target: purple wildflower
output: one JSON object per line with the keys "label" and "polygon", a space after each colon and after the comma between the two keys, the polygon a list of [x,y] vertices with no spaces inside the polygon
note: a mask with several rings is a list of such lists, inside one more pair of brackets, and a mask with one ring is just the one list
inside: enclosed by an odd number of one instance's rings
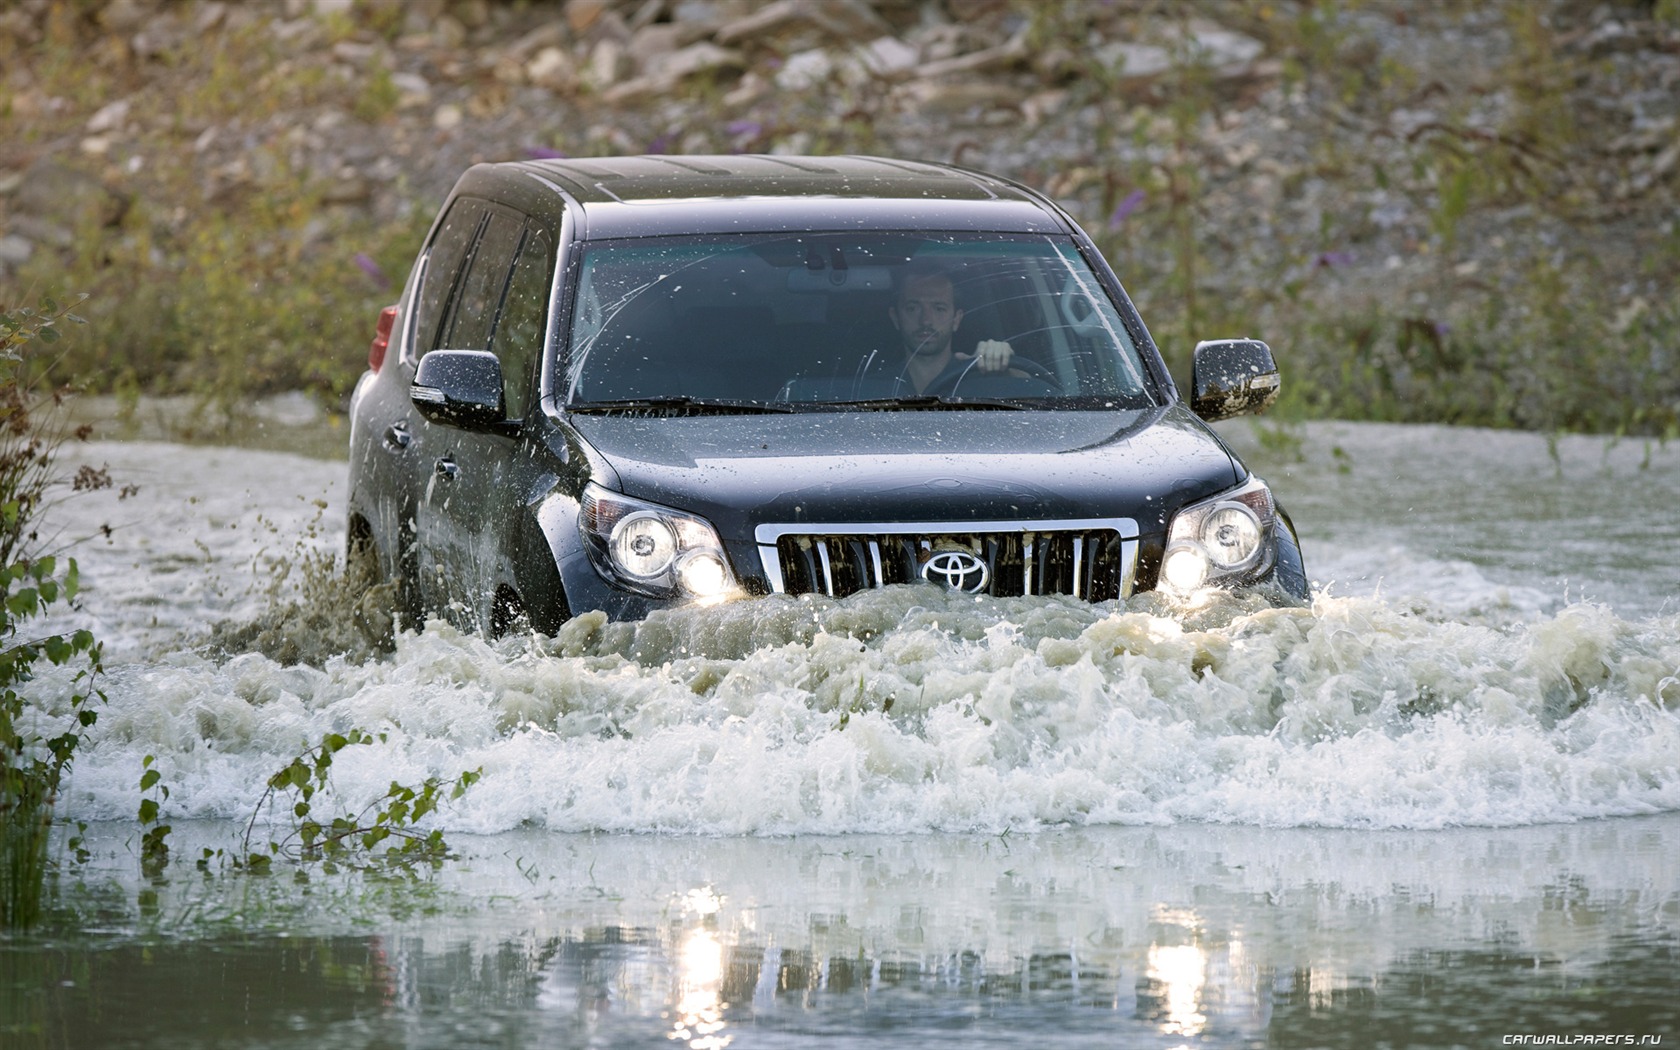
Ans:
{"label": "purple wildflower", "polygon": [[365,253],[358,252],[354,255],[353,260],[356,266],[364,272],[374,283],[377,288],[382,289],[389,287],[391,282],[383,270],[375,260]]}
{"label": "purple wildflower", "polygon": [[1355,260],[1355,256],[1351,253],[1346,251],[1326,251],[1318,254],[1315,258],[1313,264],[1315,268],[1335,268],[1352,264]]}
{"label": "purple wildflower", "polygon": [[527,146],[524,151],[528,159],[538,160],[557,159],[566,159],[567,154],[559,150],[547,147],[537,146]]}
{"label": "purple wildflower", "polygon": [[1120,201],[1109,218],[1108,225],[1109,230],[1116,230],[1122,225],[1125,219],[1139,208],[1145,200],[1145,193],[1140,189],[1135,189]]}

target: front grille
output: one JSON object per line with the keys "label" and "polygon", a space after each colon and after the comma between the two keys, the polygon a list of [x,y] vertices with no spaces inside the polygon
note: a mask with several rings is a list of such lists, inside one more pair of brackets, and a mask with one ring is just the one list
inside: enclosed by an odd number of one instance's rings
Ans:
{"label": "front grille", "polygon": [[756,533],[761,560],[773,591],[792,594],[812,593],[840,597],[866,589],[931,580],[976,593],[1004,596],[1064,594],[1095,601],[1127,597],[1131,593],[1137,550],[1138,527],[1129,518],[1067,521],[812,525],[761,525]]}

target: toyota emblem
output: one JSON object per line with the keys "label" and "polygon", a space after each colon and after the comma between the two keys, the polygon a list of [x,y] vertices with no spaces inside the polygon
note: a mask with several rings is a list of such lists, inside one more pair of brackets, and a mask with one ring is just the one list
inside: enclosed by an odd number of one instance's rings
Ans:
{"label": "toyota emblem", "polygon": [[961,550],[948,550],[934,553],[921,569],[920,575],[926,581],[942,584],[950,589],[972,594],[982,592],[989,584],[989,572],[985,562],[973,553]]}

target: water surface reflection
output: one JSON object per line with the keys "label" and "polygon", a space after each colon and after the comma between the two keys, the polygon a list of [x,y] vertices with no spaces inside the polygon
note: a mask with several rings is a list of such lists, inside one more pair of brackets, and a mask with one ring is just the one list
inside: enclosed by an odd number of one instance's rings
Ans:
{"label": "water surface reflection", "polygon": [[[238,879],[140,884],[112,852],[103,892],[158,895],[100,933],[1,948],[9,1047],[311,1046],[683,1046],[687,1047],[1020,1045],[1164,1047],[1497,1046],[1508,1033],[1680,1035],[1674,976],[1680,957],[1680,890],[1673,873],[1680,819],[1667,816],[1542,828],[1416,833],[1367,833],[1203,827],[1058,831],[1008,840],[958,836],[706,840],[509,833],[464,841],[469,854],[399,906],[403,891],[263,880],[255,894]],[[293,907],[287,899],[326,891],[340,907]]]}

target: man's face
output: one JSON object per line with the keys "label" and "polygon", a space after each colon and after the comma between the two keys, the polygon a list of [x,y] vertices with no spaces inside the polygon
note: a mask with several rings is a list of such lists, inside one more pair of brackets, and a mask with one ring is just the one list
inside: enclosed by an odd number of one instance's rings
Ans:
{"label": "man's face", "polygon": [[962,318],[962,311],[955,308],[953,287],[949,279],[939,276],[921,276],[908,279],[901,289],[897,303],[890,311],[891,319],[899,332],[908,356],[938,356],[950,348],[952,335]]}

